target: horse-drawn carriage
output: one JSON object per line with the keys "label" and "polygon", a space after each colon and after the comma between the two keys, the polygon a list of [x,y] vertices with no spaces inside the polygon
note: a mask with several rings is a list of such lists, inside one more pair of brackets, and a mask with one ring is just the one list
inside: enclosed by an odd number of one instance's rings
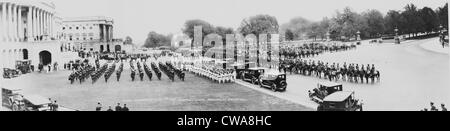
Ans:
{"label": "horse-drawn carriage", "polygon": [[330,95],[334,93],[339,91],[343,91],[343,85],[341,84],[330,82],[325,82],[327,83],[318,84],[318,87],[314,89],[312,90],[314,91],[307,91],[309,92],[309,96],[311,100],[317,103],[322,103],[325,98]]}
{"label": "horse-drawn carriage", "polygon": [[275,92],[278,91],[286,91],[287,85],[286,78],[286,74],[282,73],[274,72],[270,73],[267,73],[263,75],[259,78],[259,83],[261,88],[266,87],[264,88],[268,88]]}
{"label": "horse-drawn carriage", "polygon": [[321,102],[317,109],[317,111],[363,111],[363,103],[359,100],[354,98],[355,93],[354,92],[338,91],[330,95],[323,99],[323,102]]}

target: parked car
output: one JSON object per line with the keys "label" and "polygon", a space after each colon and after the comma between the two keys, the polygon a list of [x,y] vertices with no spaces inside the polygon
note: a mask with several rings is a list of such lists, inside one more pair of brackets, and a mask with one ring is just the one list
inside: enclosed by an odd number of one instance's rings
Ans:
{"label": "parked car", "polygon": [[326,97],[320,105],[319,105],[317,110],[320,111],[363,111],[363,103],[359,100],[354,98],[355,92],[338,91]]}
{"label": "parked car", "polygon": [[261,81],[259,83],[261,88],[264,88],[262,87],[268,88],[275,92],[278,91],[286,91],[287,85],[286,78],[286,74],[282,73],[274,72],[276,73],[267,73],[261,76],[259,80]]}

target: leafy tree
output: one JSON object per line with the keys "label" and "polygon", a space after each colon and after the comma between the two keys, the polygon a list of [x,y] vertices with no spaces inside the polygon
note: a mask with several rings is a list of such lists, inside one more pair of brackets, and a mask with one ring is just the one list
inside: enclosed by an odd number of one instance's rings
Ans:
{"label": "leafy tree", "polygon": [[133,44],[133,41],[131,37],[129,36],[128,35],[125,39],[124,44],[126,45]]}
{"label": "leafy tree", "polygon": [[148,48],[152,48],[162,46],[170,46],[171,42],[171,37],[173,36],[169,35],[166,35],[168,36],[161,34],[157,33],[153,31],[149,33],[146,40],[144,44],[144,47]]}

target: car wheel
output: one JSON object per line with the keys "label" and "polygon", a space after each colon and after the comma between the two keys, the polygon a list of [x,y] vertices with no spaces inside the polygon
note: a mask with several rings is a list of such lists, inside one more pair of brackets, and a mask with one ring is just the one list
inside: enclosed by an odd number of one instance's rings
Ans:
{"label": "car wheel", "polygon": [[277,90],[276,85],[274,83],[271,87],[271,90],[274,92],[278,91]]}

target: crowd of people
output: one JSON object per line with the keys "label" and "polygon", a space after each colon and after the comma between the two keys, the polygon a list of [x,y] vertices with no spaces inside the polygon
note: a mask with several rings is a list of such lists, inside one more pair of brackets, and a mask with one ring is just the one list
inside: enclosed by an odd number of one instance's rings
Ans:
{"label": "crowd of people", "polygon": [[341,67],[339,63],[334,63],[330,64],[326,62],[320,61],[297,59],[293,59],[287,60],[282,61],[279,70],[285,72],[289,71],[291,73],[299,74],[309,76],[314,76],[327,79],[331,81],[336,81],[340,80],[357,83],[369,83],[369,80],[371,83],[380,82],[380,72],[376,69],[374,64],[365,66],[364,64],[360,64],[350,63],[351,64],[344,63]]}
{"label": "crowd of people", "polygon": [[[126,104],[123,104],[123,108],[120,103],[117,103],[117,107],[116,105],[115,110],[113,110],[111,106],[110,105],[106,111],[126,111],[130,111]],[[96,107],[95,110],[98,111],[102,111],[103,106],[102,105],[100,102],[98,102]]]}
{"label": "crowd of people", "polygon": [[[439,110],[434,104],[434,102],[431,102],[430,105],[430,109],[429,110],[426,108],[425,108],[422,110],[420,111],[439,111]],[[446,109],[445,104],[441,104],[441,111],[447,111],[447,107]]]}

